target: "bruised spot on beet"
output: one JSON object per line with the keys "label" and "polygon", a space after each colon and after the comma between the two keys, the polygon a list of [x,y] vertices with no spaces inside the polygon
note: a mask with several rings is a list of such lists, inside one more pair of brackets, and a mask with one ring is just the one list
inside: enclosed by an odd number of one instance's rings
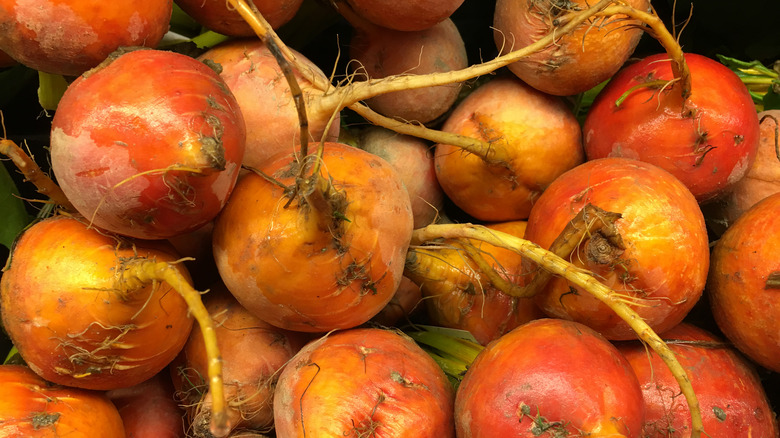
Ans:
{"label": "bruised spot on beet", "polygon": [[39,430],[48,427],[54,427],[59,419],[61,414],[57,412],[55,413],[48,413],[42,412],[33,416],[31,421],[34,429]]}

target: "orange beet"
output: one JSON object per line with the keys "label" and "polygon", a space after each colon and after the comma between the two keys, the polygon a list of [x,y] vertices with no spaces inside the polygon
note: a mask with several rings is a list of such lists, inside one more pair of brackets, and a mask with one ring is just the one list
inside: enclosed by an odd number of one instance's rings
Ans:
{"label": "orange beet", "polygon": [[458,104],[442,126],[442,130],[480,139],[492,143],[488,163],[482,156],[451,145],[440,144],[436,146],[435,163],[438,180],[444,191],[455,204],[473,217],[483,221],[505,221],[526,219],[534,202],[555,178],[584,160],[580,127],[573,113],[561,99],[539,92],[513,77],[499,77],[479,87]]}
{"label": "orange beet", "polygon": [[[36,223],[26,230],[16,242],[9,268],[0,279],[0,292],[3,326],[24,360],[37,373],[47,380],[60,384],[91,389],[112,389],[134,385],[151,378],[171,362],[186,342],[193,324],[185,300],[167,283],[156,284],[117,286],[116,277],[133,260],[145,258],[165,262],[175,262],[179,256],[164,242],[134,241],[117,237],[87,226],[85,221],[63,216],[56,216]],[[182,265],[173,265],[187,279],[188,274]]]}
{"label": "orange beet", "polygon": [[[546,249],[587,202],[623,216],[614,222],[621,244],[600,231],[583,240],[568,259],[573,264],[593,272],[600,281],[622,295],[651,327],[660,333],[678,324],[698,301],[704,289],[709,265],[709,244],[703,215],[695,198],[681,182],[660,168],[644,162],[622,158],[610,158],[589,161],[560,176],[542,195],[532,209],[525,237]],[[580,322],[596,330],[609,339],[634,339],[636,335],[612,310],[588,293],[573,286],[562,278],[553,278],[536,298],[540,306],[548,315]],[[539,269],[536,265],[529,265],[529,269]]]}
{"label": "orange beet", "polygon": [[776,299],[780,285],[780,260],[777,256],[780,250],[780,193],[765,198],[743,214],[726,231],[717,242],[712,253],[712,262],[707,290],[715,319],[720,329],[740,350],[757,363],[773,371],[780,372],[780,302]]}
{"label": "orange beet", "polygon": [[260,170],[274,181],[255,173],[248,174],[240,180],[228,204],[217,219],[213,233],[214,256],[221,276],[229,290],[251,313],[276,326],[298,331],[321,332],[339,328],[350,328],[368,321],[389,302],[401,281],[406,253],[412,234],[412,215],[409,197],[397,172],[383,159],[360,149],[339,143],[325,143],[320,174],[331,188],[311,187],[308,200],[315,196],[314,204],[299,197],[287,205],[300,166],[292,155],[282,155]]}
{"label": "orange beet", "polygon": [[281,373],[274,397],[274,412],[277,437],[282,438],[365,436],[409,438],[453,438],[453,394],[452,387],[441,369],[413,340],[395,331],[368,328],[339,331],[312,342],[299,351]]}
{"label": "orange beet", "polygon": [[117,409],[106,396],[105,393],[51,384],[41,378],[24,365],[0,365],[0,385],[2,392],[0,399],[0,436],[7,437],[44,438],[90,438],[94,437],[109,438],[125,438],[125,432],[121,418]]}
{"label": "orange beet", "polygon": [[[518,326],[543,316],[533,299],[512,297],[498,289],[463,248],[450,241],[443,241],[440,246],[432,248],[418,248],[411,250],[407,258],[406,275],[420,285],[429,317],[433,324],[468,331],[483,345],[503,335]],[[502,279],[516,286],[525,285],[526,278],[522,274],[522,257],[515,252],[482,242],[470,242],[488,265],[493,268]],[[524,220],[489,224],[488,228],[523,237],[527,224]]]}
{"label": "orange beet", "polygon": [[138,46],[155,47],[167,31],[172,10],[172,0],[150,0],[131,2],[108,2],[97,0],[37,0],[33,2],[18,0],[1,0],[0,5],[0,48],[22,64],[48,73],[77,76],[101,63],[110,53],[123,46]]}
{"label": "orange beet", "polygon": [[[586,91],[611,77],[624,63],[633,52],[643,32],[639,29],[630,27],[639,24],[633,20],[627,20],[622,16],[614,16],[604,20],[598,19],[595,24],[583,23],[572,33],[560,36],[549,46],[509,65],[511,71],[529,85],[546,93],[562,96],[574,95]],[[587,7],[593,3],[586,0],[578,0],[562,2],[551,0],[497,0],[493,20],[495,44],[502,53],[520,49],[533,43],[556,30],[556,18],[566,13],[566,9],[578,10]],[[623,2],[640,10],[647,10],[650,4],[649,0],[630,0]]]}

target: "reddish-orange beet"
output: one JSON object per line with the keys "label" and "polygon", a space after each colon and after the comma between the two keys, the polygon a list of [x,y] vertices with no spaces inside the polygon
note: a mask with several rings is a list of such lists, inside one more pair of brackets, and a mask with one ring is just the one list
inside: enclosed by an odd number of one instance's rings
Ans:
{"label": "reddish-orange beet", "polygon": [[365,436],[411,438],[453,438],[453,388],[441,369],[413,340],[396,331],[368,328],[335,332],[310,343],[296,354],[280,375],[274,398],[274,412],[277,437],[282,438]]}
{"label": "reddish-orange beet", "polygon": [[776,372],[780,372],[780,302],[777,298],[780,287],[780,260],[777,256],[780,252],[780,192],[766,198],[741,215],[726,231],[716,243],[712,253],[712,261],[707,289],[714,317],[720,329],[736,347],[757,363]]}
{"label": "reddish-orange beet", "polygon": [[457,390],[455,412],[457,436],[464,438],[527,437],[562,436],[640,437],[645,411],[645,407],[638,381],[628,362],[611,343],[594,331],[579,323],[556,319],[539,319],[520,326],[487,346],[470,366]]}
{"label": "reddish-orange beet", "polygon": [[33,2],[18,0],[1,0],[0,5],[0,48],[22,64],[48,73],[77,76],[101,63],[108,55],[120,47],[133,46],[155,47],[167,32],[172,10],[172,0],[150,0],[130,2],[108,2],[97,0],[37,0]]}
{"label": "reddish-orange beet", "polygon": [[5,437],[44,438],[91,438],[95,437],[108,438],[125,438],[125,432],[119,412],[104,393],[64,386],[55,385],[42,379],[27,367],[19,365],[0,365],[0,386],[2,393],[0,400],[0,436]]}
{"label": "reddish-orange beet", "polygon": [[[663,337],[687,373],[700,406],[704,430],[709,437],[736,437],[741,436],[764,437],[777,437],[780,432],[773,412],[754,366],[735,350],[708,332],[687,323],[683,323],[664,333]],[[641,385],[647,410],[643,438],[689,437],[691,419],[687,401],[681,394],[679,385],[661,358],[638,341],[617,343],[617,348],[630,363]]]}
{"label": "reddish-orange beet", "polygon": [[621,157],[645,161],[664,169],[683,182],[700,202],[710,201],[725,194],[746,175],[754,160],[759,142],[759,122],[752,98],[739,77],[726,66],[705,56],[689,53],[684,56],[690,72],[690,96],[683,102],[680,86],[669,82],[674,78],[668,54],[651,55],[628,66],[615,75],[599,94],[588,112],[583,128],[585,152],[588,158]]}
{"label": "reddish-orange beet", "polygon": [[244,120],[238,104],[219,76],[204,64],[190,57],[172,52],[148,49],[119,53],[115,59],[81,76],[67,88],[52,121],[51,142],[52,167],[62,190],[78,211],[97,226],[116,233],[144,239],[164,239],[195,230],[212,220],[224,205],[236,181],[244,153],[245,133]]}
{"label": "reddish-orange beet", "polygon": [[[242,37],[243,36],[254,36],[255,32],[251,27],[231,5],[227,0],[176,0],[176,4],[185,12],[203,26],[208,29],[225,35]],[[277,29],[292,19],[300,8],[303,0],[256,0],[252,2],[272,28]]]}
{"label": "reddish-orange beet", "polygon": [[[683,184],[663,169],[644,162],[622,158],[609,158],[589,161],[560,176],[542,195],[532,209],[525,238],[547,249],[566,226],[587,203],[622,216],[614,222],[619,241],[604,232],[596,232],[584,239],[569,258],[574,265],[595,273],[598,279],[621,295],[653,329],[660,333],[678,324],[698,301],[704,289],[709,265],[709,243],[703,215],[695,198]],[[587,292],[573,286],[563,278],[553,278],[536,298],[540,306],[550,316],[574,320],[589,326],[611,340],[634,339],[637,334],[610,309]],[[529,269],[537,270],[538,266],[529,264]]]}

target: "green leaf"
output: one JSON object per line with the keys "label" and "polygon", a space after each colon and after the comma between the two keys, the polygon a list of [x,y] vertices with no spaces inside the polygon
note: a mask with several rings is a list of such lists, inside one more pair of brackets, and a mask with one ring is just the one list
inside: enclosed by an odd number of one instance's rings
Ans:
{"label": "green leaf", "polygon": [[28,225],[31,219],[26,210],[25,205],[19,196],[18,191],[12,179],[5,166],[0,166],[0,211],[2,211],[3,218],[0,222],[0,243],[10,250],[14,240],[24,227]]}
{"label": "green leaf", "polygon": [[40,71],[38,72],[39,80],[38,97],[41,107],[45,110],[55,111],[60,100],[68,87],[68,83],[62,75],[46,73]]}
{"label": "green leaf", "polygon": [[776,93],[772,88],[763,96],[763,110],[780,109],[780,94]]}

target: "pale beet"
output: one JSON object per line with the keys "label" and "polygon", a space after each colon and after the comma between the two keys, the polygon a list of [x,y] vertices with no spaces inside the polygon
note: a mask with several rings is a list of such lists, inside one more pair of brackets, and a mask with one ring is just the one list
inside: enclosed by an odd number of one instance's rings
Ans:
{"label": "pale beet", "polygon": [[443,213],[444,201],[444,195],[435,173],[433,154],[433,146],[425,140],[410,136],[400,134],[385,128],[375,126],[364,129],[359,135],[358,144],[360,148],[379,156],[383,158],[397,170],[402,179],[410,197],[414,219],[414,228],[418,228],[429,224],[435,221],[437,217]]}
{"label": "pale beet", "polygon": [[[294,100],[287,81],[274,56],[258,38],[229,41],[214,47],[201,55],[198,59],[211,61],[220,65],[221,69],[220,75],[235,96],[246,120],[246,150],[243,165],[258,168],[268,163],[275,155],[292,153],[300,142],[300,124]],[[337,139],[340,128],[338,111],[331,108],[320,108],[316,103],[323,93],[309,83],[300,72],[294,71],[295,77],[304,94],[303,99],[306,107],[310,142],[318,142],[324,138],[330,141]],[[315,75],[322,75],[320,69],[299,53],[293,52],[300,62]]]}
{"label": "pale beet", "polygon": [[397,331],[367,328],[335,332],[310,343],[297,353],[281,373],[274,396],[274,409],[277,438],[308,437],[373,436],[428,438],[453,438],[453,390],[442,370],[414,341]]}
{"label": "pale beet", "polygon": [[143,239],[163,239],[193,231],[211,221],[224,205],[236,181],[244,153],[245,141],[244,119],[235,99],[218,75],[204,64],[190,57],[172,52],[148,49],[117,53],[115,58],[81,76],[68,87],[53,118],[51,134],[51,153],[52,167],[62,190],[77,210],[94,225],[112,232]]}
{"label": "pale beet", "polygon": [[[659,334],[681,322],[699,299],[704,290],[709,266],[709,243],[703,215],[695,198],[683,184],[663,169],[644,162],[622,158],[609,158],[585,162],[560,176],[542,195],[532,209],[525,236],[529,240],[547,249],[585,204],[589,203],[606,211],[622,215],[614,221],[615,232],[601,231],[585,237],[567,260],[577,266],[593,272],[598,280],[615,291]],[[536,298],[541,308],[550,316],[574,320],[589,326],[612,340],[633,339],[637,336],[620,317],[597,299],[561,278],[553,278]],[[535,264],[529,264],[529,270],[539,269]]]}
{"label": "pale beet", "polygon": [[777,132],[780,125],[780,109],[761,111],[758,115],[760,122],[760,138],[755,160],[745,176],[741,180],[734,184],[729,194],[722,199],[724,218],[728,224],[732,223],[747,210],[758,202],[771,195],[780,192],[780,159],[777,152],[776,142],[780,142]]}
{"label": "pale beet", "polygon": [[402,324],[408,322],[413,314],[422,307],[422,294],[420,286],[407,277],[403,276],[398,288],[388,304],[378,313],[371,319],[371,323],[376,323],[380,325],[389,327]]}
{"label": "pale beet", "polygon": [[131,438],[182,438],[186,436],[182,417],[184,412],[175,398],[174,389],[168,369],[165,369],[151,378],[138,384],[125,388],[116,389],[105,392],[109,399],[117,408],[122,419],[126,437]]}
{"label": "pale beet", "polygon": [[[303,345],[307,339],[300,333],[289,332],[273,326],[252,315],[236,301],[223,286],[218,284],[205,296],[204,303],[216,325],[216,336],[221,349],[229,422],[232,431],[248,430],[267,431],[273,428],[273,393],[277,377],[282,368]],[[179,355],[170,367],[180,403],[186,407],[189,436],[211,438],[208,428],[210,421],[212,399],[208,389],[207,375],[208,361],[200,329],[196,327]]]}
{"label": "pale beet", "polygon": [[480,154],[447,144],[436,144],[435,161],[437,178],[447,196],[466,213],[482,221],[505,221],[526,219],[535,201],[551,182],[561,174],[584,161],[580,127],[572,111],[560,98],[539,92],[514,77],[498,77],[479,87],[457,105],[442,126],[442,130],[479,139],[489,143],[491,148]]}
{"label": "pale beet", "polygon": [[[376,26],[370,23],[352,21],[354,31],[349,47],[350,65],[357,79],[366,76],[372,79],[378,79],[393,75],[412,74],[419,75],[458,70],[468,67],[468,62],[465,44],[455,24],[449,18],[425,30],[406,32],[393,30]],[[458,98],[460,87],[459,83],[393,92],[370,98],[365,103],[372,109],[383,115],[406,121],[425,123],[433,121],[446,113]]]}
{"label": "pale beet", "polygon": [[5,29],[0,34],[0,48],[17,61],[31,68],[54,74],[77,76],[101,63],[109,54],[123,46],[138,46],[155,47],[167,31],[172,10],[172,0],[149,0],[141,2],[117,2],[107,3],[99,0],[65,1],[43,0],[32,2],[17,0],[3,0],[0,4],[0,28]]}

